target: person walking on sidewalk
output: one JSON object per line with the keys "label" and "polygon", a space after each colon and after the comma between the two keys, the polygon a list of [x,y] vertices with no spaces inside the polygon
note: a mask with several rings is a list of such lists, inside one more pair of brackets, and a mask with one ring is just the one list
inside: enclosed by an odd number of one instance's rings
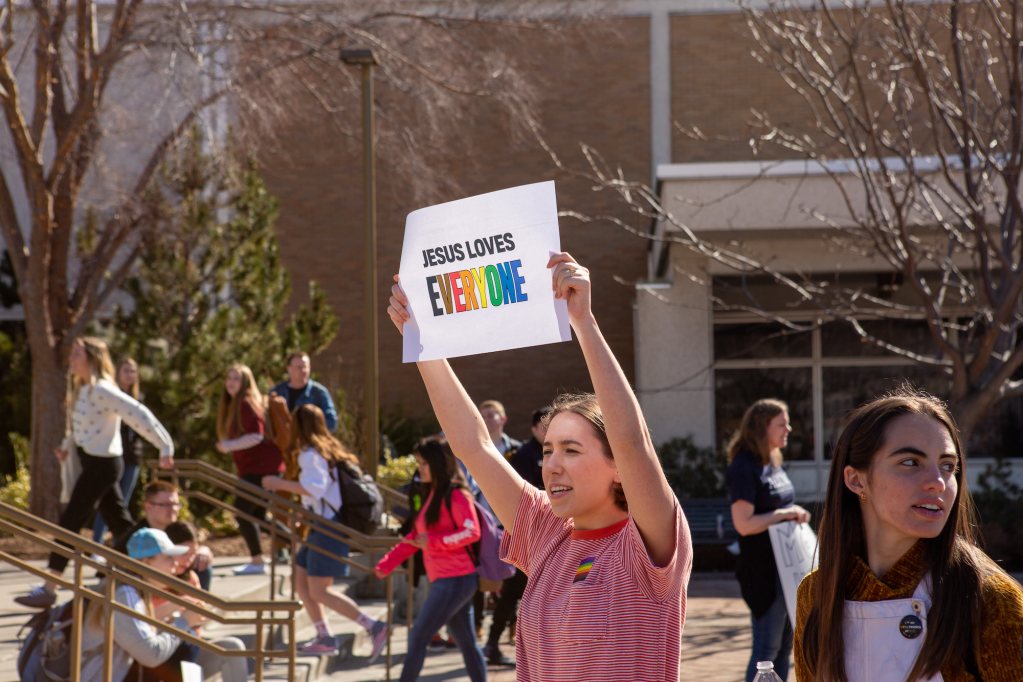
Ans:
{"label": "person walking on sidewalk", "polygon": [[523,479],[538,489],[542,489],[544,485],[542,472],[543,460],[543,444],[546,433],[546,420],[551,411],[551,406],[545,406],[534,411],[531,418],[531,438],[519,446],[509,459],[510,464]]}
{"label": "person walking on sidewalk", "polygon": [[[295,558],[295,587],[317,629],[317,637],[299,648],[301,653],[332,656],[338,653],[337,642],[323,609],[324,605],[356,622],[366,630],[373,642],[370,663],[374,661],[387,642],[388,630],[386,623],[376,620],[361,610],[351,598],[332,589],[334,578],[349,576],[349,566],[342,561],[311,548],[319,548],[338,557],[348,558],[350,548],[346,543],[314,525]],[[314,405],[306,404],[295,409],[291,424],[292,450],[297,452],[300,469],[298,481],[289,481],[277,476],[264,476],[261,484],[266,490],[288,492],[300,495],[304,506],[318,515],[338,522],[343,503],[340,476],[337,472],[339,462],[358,470],[358,458],[344,448],[328,431],[322,411]]]}
{"label": "person walking on sidewalk", "polygon": [[[240,479],[260,487],[264,476],[283,474],[285,467],[281,452],[265,434],[265,413],[263,399],[250,368],[237,363],[228,369],[218,407],[217,428],[218,442],[215,448],[222,453],[231,453]],[[260,525],[244,516],[246,515],[262,520],[266,518],[266,506],[236,495],[237,522],[251,557],[249,563],[234,570],[236,575],[265,574],[267,569],[263,559],[260,541]]]}
{"label": "person walking on sidewalk", "polygon": [[749,407],[728,446],[730,464],[726,473],[726,483],[729,491],[733,524],[739,534],[740,551],[736,572],[743,598],[751,610],[752,628],[752,650],[745,677],[746,682],[751,682],[757,676],[757,662],[773,661],[775,671],[782,680],[787,679],[793,639],[793,633],[768,531],[769,526],[789,519],[803,524],[811,519],[808,511],[794,504],[795,494],[791,481],[782,467],[782,452],[791,431],[787,405],[779,400],[762,398]]}
{"label": "person walking on sidewalk", "polygon": [[[691,537],[684,515],[664,475],[635,394],[603,336],[592,313],[589,271],[564,252],[550,258],[554,298],[566,301],[569,320],[584,355],[596,394],[561,396],[552,407],[544,447],[545,493],[524,482],[498,450],[481,416],[446,360],[417,362],[436,415],[454,453],[466,464],[505,527],[500,556],[530,576],[519,612],[516,647],[517,679],[521,682],[564,680],[655,682],[678,678],[687,586],[692,565]],[[395,278],[388,313],[400,332],[409,318],[408,299]]]}
{"label": "person walking on sidewalk", "polygon": [[[122,420],[120,431],[122,446],[122,458],[124,469],[118,485],[122,493],[122,497],[127,508],[139,477],[144,441],[140,435]],[[115,375],[117,385],[120,390],[136,400],[140,400],[139,374],[137,362],[131,358],[124,358],[118,366]],[[101,512],[96,513],[93,529],[93,541],[103,545],[104,535],[108,529]]]}
{"label": "person walking on sidewalk", "polygon": [[286,400],[289,413],[293,413],[296,408],[302,405],[313,404],[323,412],[328,432],[335,433],[338,423],[336,410],[329,391],[321,384],[311,379],[311,367],[309,355],[301,350],[291,354],[288,359],[287,370],[290,379],[279,384],[271,390],[271,395],[278,395]]}
{"label": "person walking on sidewalk", "polygon": [[[174,446],[166,430],[146,407],[119,389],[114,382],[113,369],[108,348],[102,340],[91,337],[80,337],[73,342],[69,358],[69,367],[72,378],[72,397],[70,417],[72,432],[54,453],[63,464],[69,456],[78,456],[81,467],[81,472],[59,521],[59,526],[76,534],[98,509],[116,536],[133,525],[119,485],[123,470],[122,447],[120,427],[122,420],[160,450],[160,467],[173,468]],[[47,608],[56,601],[56,582],[48,581],[14,601],[29,608]],[[49,558],[48,567],[51,574],[61,576],[70,559],[54,551]]]}
{"label": "person walking on sidewalk", "polygon": [[435,634],[446,624],[448,632],[461,651],[468,675],[472,682],[486,682],[487,668],[482,652],[476,640],[473,613],[473,598],[478,590],[479,580],[469,546],[481,538],[481,529],[473,499],[447,441],[443,437],[436,436],[422,439],[414,449],[421,481],[429,493],[412,531],[376,565],[375,574],[382,579],[421,549],[431,589],[409,634],[408,650],[399,682],[412,682],[417,679],[424,663],[427,647]]}
{"label": "person walking on sidewalk", "polygon": [[484,401],[479,405],[479,409],[487,428],[492,441],[497,449],[506,459],[510,459],[523,443],[507,435],[504,431],[504,427],[507,422],[506,412],[502,403],[496,400],[491,399]]}

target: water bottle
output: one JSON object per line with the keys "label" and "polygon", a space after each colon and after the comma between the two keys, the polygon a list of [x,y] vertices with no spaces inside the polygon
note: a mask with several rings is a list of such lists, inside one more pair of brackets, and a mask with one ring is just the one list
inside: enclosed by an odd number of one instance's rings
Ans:
{"label": "water bottle", "polygon": [[762,661],[757,663],[757,674],[753,682],[782,682],[781,678],[774,671],[774,666],[772,661]]}

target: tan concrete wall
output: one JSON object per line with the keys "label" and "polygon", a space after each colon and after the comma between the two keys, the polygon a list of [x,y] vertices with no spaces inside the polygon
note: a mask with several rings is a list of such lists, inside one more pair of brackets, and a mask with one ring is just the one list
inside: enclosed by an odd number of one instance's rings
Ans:
{"label": "tan concrete wall", "polygon": [[673,278],[669,289],[637,290],[637,388],[643,411],[656,443],[661,443],[675,437],[693,436],[697,445],[710,446],[715,442],[714,421],[712,319],[710,304],[710,280],[706,270],[707,261],[680,247],[673,247],[672,252]]}

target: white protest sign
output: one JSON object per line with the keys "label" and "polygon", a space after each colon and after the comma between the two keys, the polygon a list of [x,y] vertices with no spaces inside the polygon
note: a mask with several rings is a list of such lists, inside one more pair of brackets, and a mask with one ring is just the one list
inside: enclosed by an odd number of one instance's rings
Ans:
{"label": "white protest sign", "polygon": [[555,300],[551,285],[551,271],[545,268],[552,253],[561,251],[554,181],[550,181],[498,191],[417,210],[407,217],[398,281],[408,298],[411,319],[404,324],[403,363],[471,355],[571,340],[571,334],[565,300]]}
{"label": "white protest sign", "polygon": [[786,521],[769,526],[768,530],[791,623],[796,624],[796,605],[797,589],[804,576],[817,567],[817,537],[808,523],[798,524],[793,521]]}

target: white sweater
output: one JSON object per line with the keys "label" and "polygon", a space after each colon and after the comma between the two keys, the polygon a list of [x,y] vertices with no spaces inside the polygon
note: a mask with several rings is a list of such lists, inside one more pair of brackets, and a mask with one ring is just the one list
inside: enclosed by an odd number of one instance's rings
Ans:
{"label": "white sweater", "polygon": [[298,460],[300,470],[298,483],[310,494],[301,496],[302,502],[305,507],[326,518],[332,520],[342,504],[340,485],[334,478],[331,465],[318,451],[310,447],[306,447],[299,453]]}
{"label": "white sweater", "polygon": [[[100,379],[92,386],[84,385],[79,390],[72,414],[72,436],[74,443],[88,454],[103,457],[115,457],[123,454],[120,432],[121,420],[158,449],[161,457],[174,455],[174,446],[168,433],[148,408],[120,390],[115,384],[105,379]],[[66,438],[65,446],[69,445]]]}

